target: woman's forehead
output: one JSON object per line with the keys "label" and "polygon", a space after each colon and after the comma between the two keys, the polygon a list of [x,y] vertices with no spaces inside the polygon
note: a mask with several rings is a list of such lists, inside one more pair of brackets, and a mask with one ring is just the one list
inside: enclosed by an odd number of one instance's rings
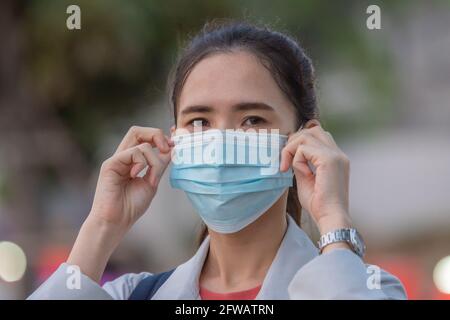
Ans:
{"label": "woman's forehead", "polygon": [[221,106],[231,106],[246,101],[260,101],[272,105],[280,105],[289,103],[270,72],[260,61],[255,55],[247,51],[240,50],[231,52],[219,53],[209,56],[198,63],[191,71],[185,82],[184,87],[182,88],[179,100],[179,112],[182,108],[194,105]]}

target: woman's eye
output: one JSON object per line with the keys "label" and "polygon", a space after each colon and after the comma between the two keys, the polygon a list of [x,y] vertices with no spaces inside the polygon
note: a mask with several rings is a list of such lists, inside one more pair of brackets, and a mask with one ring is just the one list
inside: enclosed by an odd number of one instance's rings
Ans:
{"label": "woman's eye", "polygon": [[194,127],[204,127],[209,126],[209,122],[205,119],[201,118],[197,118],[192,120],[188,122],[188,124]]}
{"label": "woman's eye", "polygon": [[246,118],[243,124],[245,126],[256,126],[261,125],[266,123],[266,120],[260,117],[256,116],[253,116]]}

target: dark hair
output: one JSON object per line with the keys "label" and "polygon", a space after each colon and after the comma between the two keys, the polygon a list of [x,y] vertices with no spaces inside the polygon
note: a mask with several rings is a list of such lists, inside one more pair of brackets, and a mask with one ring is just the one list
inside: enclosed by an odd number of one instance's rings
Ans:
{"label": "dark hair", "polygon": [[[249,51],[259,58],[262,63],[271,73],[280,88],[295,107],[297,119],[297,130],[309,120],[318,118],[318,110],[316,101],[314,71],[311,61],[297,41],[286,34],[271,30],[267,27],[261,27],[245,22],[215,22],[206,23],[203,28],[188,44],[182,52],[172,72],[169,80],[171,101],[173,108],[175,123],[177,119],[177,110],[178,100],[185,82],[190,73],[197,63],[208,56],[216,53],[229,52],[240,49]],[[298,197],[294,176],[294,184],[289,190],[288,196],[287,211],[300,227],[301,207]],[[207,234],[207,228],[203,225],[198,240],[200,244]]]}

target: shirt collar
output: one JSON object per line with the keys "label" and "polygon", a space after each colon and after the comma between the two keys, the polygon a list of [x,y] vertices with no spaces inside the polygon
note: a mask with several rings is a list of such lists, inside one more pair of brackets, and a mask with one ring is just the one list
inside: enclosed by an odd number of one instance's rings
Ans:
{"label": "shirt collar", "polygon": [[[289,297],[287,289],[289,284],[298,270],[305,264],[318,255],[318,251],[304,231],[300,228],[288,213],[288,224],[287,229],[276,255],[267,273],[256,299],[288,299]],[[172,274],[156,293],[152,299],[184,299],[189,300],[196,299],[200,299],[199,292],[199,277],[209,249],[210,237],[207,236],[193,257],[186,262],[178,266]]]}

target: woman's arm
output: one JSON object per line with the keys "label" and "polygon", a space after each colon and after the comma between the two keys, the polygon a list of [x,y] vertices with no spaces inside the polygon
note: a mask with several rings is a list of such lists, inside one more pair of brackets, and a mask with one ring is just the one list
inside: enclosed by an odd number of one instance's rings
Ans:
{"label": "woman's arm", "polygon": [[[349,210],[349,161],[346,155],[339,149],[331,135],[323,130],[318,120],[310,120],[304,128],[291,135],[286,145],[283,149],[280,170],[285,171],[292,166],[296,179],[299,199],[302,205],[311,215],[321,234],[343,228],[348,228],[352,226]],[[350,247],[344,242],[329,244],[324,248],[323,253],[338,249],[349,249]],[[309,167],[308,162],[314,166],[315,172]]]}
{"label": "woman's arm", "polygon": [[[160,178],[170,161],[172,141],[159,129],[139,127],[132,127],[128,132],[113,155],[102,164],[100,171],[91,211],[81,228],[67,261],[60,266],[28,299],[101,299],[124,298],[145,274],[136,275],[132,274],[126,275],[115,282],[115,286],[123,288],[117,293],[115,287],[109,286],[109,291],[98,285],[108,261],[111,255],[126,233],[147,209],[156,193]],[[145,175],[137,175],[147,167]]]}
{"label": "woman's arm", "polygon": [[377,266],[364,264],[360,257],[349,250],[336,248],[316,257],[300,268],[289,285],[288,290],[290,299],[297,300],[321,299],[332,300],[346,300],[350,299],[367,300],[408,299],[405,290],[399,279],[383,270]]}
{"label": "woman's arm", "polygon": [[[102,164],[92,207],[90,214],[82,226],[67,262],[69,264],[78,266],[82,272],[93,280],[98,282],[103,274],[106,265],[111,255],[125,234],[149,206],[156,192],[159,181],[170,160],[170,140],[160,129],[139,127],[132,127],[125,136],[115,153]],[[137,175],[147,166],[147,173],[141,177]]]}
{"label": "woman's arm", "polygon": [[[322,128],[317,120],[308,121],[306,128],[290,136],[282,154],[281,171],[285,170],[292,165],[296,178],[299,199],[303,207],[310,212],[322,235],[333,230],[352,227],[352,223],[349,214],[349,178],[350,164],[346,155],[339,149],[331,135]],[[292,299],[405,299],[406,295],[403,286],[398,279],[377,267],[364,264],[361,258],[351,251],[349,245],[343,241],[327,245],[319,256],[313,259],[299,270],[289,286],[289,294]],[[315,166],[315,173],[309,168],[308,161]]]}
{"label": "woman's arm", "polygon": [[[160,129],[139,127],[132,127],[125,136],[114,154],[102,164],[91,210],[80,230],[67,261],[63,264],[28,299],[100,299],[123,298],[124,294],[112,294],[98,285],[110,256],[131,227],[147,209],[156,193],[160,178],[170,161],[170,157],[172,142]],[[133,290],[129,285],[134,285],[147,274],[129,275],[117,280],[117,285],[127,287],[127,291]],[[137,175],[147,167],[145,175]]]}
{"label": "woman's arm", "polygon": [[90,214],[83,224],[80,230],[73,247],[67,260],[67,264],[79,266],[81,272],[96,282],[99,282],[110,257],[122,239],[126,232],[127,231],[119,226],[110,224],[96,218],[94,214]]}

